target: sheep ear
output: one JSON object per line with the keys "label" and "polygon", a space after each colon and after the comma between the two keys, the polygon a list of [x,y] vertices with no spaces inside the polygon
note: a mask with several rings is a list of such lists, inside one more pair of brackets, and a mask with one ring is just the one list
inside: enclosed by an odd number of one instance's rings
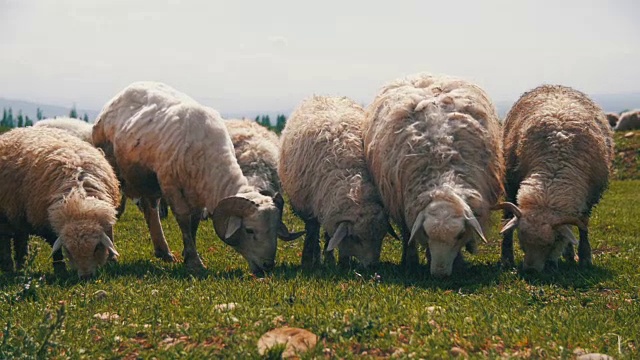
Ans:
{"label": "sheep ear", "polygon": [[346,221],[342,221],[338,226],[335,232],[329,242],[326,249],[327,252],[333,250],[348,236],[349,232],[349,225]]}
{"label": "sheep ear", "polygon": [[227,221],[227,225],[226,230],[224,237],[225,241],[233,236],[240,228],[242,224],[242,218],[235,216],[230,216]]}
{"label": "sheep ear", "polygon": [[481,227],[477,219],[473,214],[472,210],[470,208],[466,208],[464,212],[466,223],[471,226],[476,233],[482,240],[484,243],[488,243],[484,235]]}
{"label": "sheep ear", "polygon": [[556,230],[564,237],[568,240],[569,240],[571,244],[577,246],[579,242],[576,238],[568,225],[563,225],[556,228]]}
{"label": "sheep ear", "polygon": [[305,231],[290,233],[288,229],[285,224],[281,221],[280,222],[277,231],[277,235],[281,240],[286,241],[292,241],[296,239],[305,234]]}
{"label": "sheep ear", "polygon": [[61,249],[62,245],[62,238],[60,237],[58,237],[55,241],[52,247],[52,251],[51,255],[53,256],[54,253]]}
{"label": "sheep ear", "polygon": [[115,248],[113,243],[110,238],[105,234],[107,233],[102,233],[101,236],[101,243],[112,253],[116,256],[120,256],[120,255]]}
{"label": "sheep ear", "polygon": [[419,213],[414,222],[411,232],[410,238],[408,242],[409,245],[413,244],[414,242],[419,241],[417,237],[426,237],[424,233],[424,227],[423,229],[425,219],[426,219],[425,210],[424,210]]}
{"label": "sheep ear", "polygon": [[511,231],[515,229],[518,225],[519,221],[519,218],[516,216],[514,216],[510,221],[506,223],[502,229],[501,228],[500,234],[503,234],[509,231]]}

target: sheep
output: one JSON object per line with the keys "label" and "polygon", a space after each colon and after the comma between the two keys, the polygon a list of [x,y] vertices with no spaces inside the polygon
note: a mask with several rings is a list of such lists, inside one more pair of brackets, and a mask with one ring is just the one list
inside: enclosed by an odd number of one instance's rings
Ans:
{"label": "sheep", "polygon": [[105,105],[95,123],[92,137],[95,145],[103,150],[123,181],[123,190],[130,198],[141,198],[141,206],[155,249],[155,256],[170,262],[176,261],[166,242],[158,216],[157,205],[160,197],[164,197],[172,210],[182,233],[184,247],[182,255],[187,269],[197,271],[205,268],[195,247],[196,233],[204,208],[211,210],[210,215],[217,235],[245,258],[254,274],[274,268],[277,243],[276,234],[288,241],[293,237],[282,222],[280,216],[284,202],[281,195],[277,194],[273,197],[260,194],[256,188],[249,185],[237,162],[229,135],[218,112],[201,105],[186,95],[165,84],[156,82],[135,82],[124,89]]}
{"label": "sheep", "polygon": [[605,115],[611,128],[615,129],[616,126],[619,120],[619,114],[613,112],[609,112],[605,114]]}
{"label": "sheep", "polygon": [[63,130],[44,127],[17,128],[0,136],[0,267],[5,271],[13,271],[13,262],[11,258],[11,237],[13,241],[17,268],[23,267],[27,253],[27,241],[29,235],[41,236],[51,245],[55,271],[59,274],[65,271],[63,252],[80,277],[87,278],[95,274],[96,268],[104,264],[110,252],[118,257],[113,241],[113,226],[116,220],[116,209],[120,200],[119,184],[112,168],[99,150]]}
{"label": "sheep", "polygon": [[234,147],[237,160],[240,167],[249,184],[255,186],[259,191],[272,196],[276,193],[281,193],[281,186],[277,171],[278,160],[280,147],[280,141],[277,135],[254,121],[250,120],[245,120],[229,119],[224,122]]}
{"label": "sheep", "polygon": [[615,131],[621,131],[636,130],[640,129],[640,109],[635,109],[637,110],[632,110],[625,112],[621,114],[618,122],[615,128]]}
{"label": "sheep", "polygon": [[[561,254],[569,261],[574,261],[574,245],[578,245],[579,264],[587,266],[592,264],[591,250],[588,237],[588,224],[592,209],[599,201],[607,186],[614,150],[612,131],[603,111],[585,94],[569,87],[558,85],[542,85],[522,95],[509,112],[504,124],[505,189],[507,202],[501,204],[505,211],[505,218],[515,215],[503,226],[502,263],[513,266],[513,232],[517,228],[521,247],[525,254],[523,266],[525,270],[542,271],[547,263],[556,267]],[[579,243],[572,233],[572,225],[579,228]]]}
{"label": "sheep", "polygon": [[35,123],[33,127],[43,127],[56,128],[68,131],[69,132],[82,140],[92,144],[92,124],[86,122],[78,119],[67,117],[59,117],[57,118],[49,118],[41,120]]}
{"label": "sheep", "polygon": [[415,268],[419,261],[416,244],[425,246],[431,274],[436,277],[450,276],[454,268],[459,268],[463,263],[461,250],[463,246],[470,252],[476,252],[475,234],[486,243],[484,232],[488,225],[490,211],[504,191],[501,180],[504,171],[501,148],[501,127],[494,105],[485,92],[475,84],[451,76],[420,73],[393,82],[384,86],[367,110],[364,134],[365,157],[388,214],[401,227],[403,243],[402,265],[409,269]]}
{"label": "sheep", "polygon": [[[41,127],[56,128],[64,130],[81,139],[93,145],[92,138],[92,134],[93,124],[74,118],[66,117],[60,117],[56,118],[49,118],[38,121],[33,127]],[[118,220],[124,212],[126,207],[126,197],[123,192],[116,216]],[[162,210],[161,212],[161,219],[162,217]],[[113,256],[111,259],[115,259]]]}
{"label": "sheep", "polygon": [[284,191],[288,194],[293,211],[305,222],[306,235],[301,261],[303,267],[312,267],[321,262],[319,240],[320,225],[324,228],[326,238],[330,237],[325,244],[326,262],[333,261],[333,249],[338,247],[340,264],[347,264],[353,255],[363,266],[373,265],[379,260],[383,238],[390,228],[387,215],[366,166],[363,150],[362,133],[364,109],[348,98],[314,96],[303,101],[294,111],[287,122],[281,136],[281,146],[278,171]]}

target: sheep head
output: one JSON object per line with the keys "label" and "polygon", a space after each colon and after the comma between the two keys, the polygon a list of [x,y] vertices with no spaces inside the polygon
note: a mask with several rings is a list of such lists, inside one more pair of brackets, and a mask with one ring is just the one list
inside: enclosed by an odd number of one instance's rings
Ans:
{"label": "sheep head", "polygon": [[274,267],[277,245],[277,236],[293,239],[301,235],[291,234],[281,220],[281,212],[277,199],[254,192],[237,196],[231,196],[220,201],[214,210],[211,217],[216,234],[226,243],[232,247],[246,259],[252,272],[257,273],[270,270]]}
{"label": "sheep head", "polygon": [[586,231],[586,226],[577,217],[560,215],[552,211],[521,209],[511,203],[503,203],[498,206],[512,212],[514,216],[501,230],[502,234],[518,229],[518,238],[522,249],[525,255],[523,265],[524,270],[530,270],[543,271],[546,263],[556,263],[569,243],[578,246],[578,241],[572,232],[571,226],[575,226]]}
{"label": "sheep head", "polygon": [[114,207],[103,201],[92,197],[87,197],[82,189],[74,189],[64,198],[50,207],[49,212],[49,218],[53,228],[59,236],[53,245],[52,253],[62,249],[63,253],[67,258],[71,267],[77,270],[79,276],[85,279],[95,275],[96,269],[106,263],[110,251],[117,256],[119,256],[111,239],[107,235],[116,221],[116,211]]}
{"label": "sheep head", "polygon": [[474,233],[486,242],[481,226],[467,203],[455,193],[450,193],[445,196],[434,196],[432,200],[423,210],[419,212],[413,224],[409,243],[416,242],[428,248],[431,254],[430,265],[430,273],[436,277],[451,276],[454,260],[464,246],[474,241]]}

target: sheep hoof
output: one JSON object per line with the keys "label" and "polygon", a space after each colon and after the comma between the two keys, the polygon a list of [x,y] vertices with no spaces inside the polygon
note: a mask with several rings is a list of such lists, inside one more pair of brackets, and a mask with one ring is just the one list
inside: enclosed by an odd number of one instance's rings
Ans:
{"label": "sheep hoof", "polygon": [[176,262],[177,260],[174,255],[170,252],[168,251],[156,250],[155,253],[155,257],[160,259],[166,262]]}
{"label": "sheep hoof", "polygon": [[584,267],[591,267],[592,265],[592,259],[590,258],[580,258],[579,261],[579,266]]}
{"label": "sheep hoof", "polygon": [[199,256],[194,256],[196,257],[190,257],[185,259],[185,265],[188,271],[192,273],[195,273],[200,272],[206,270],[206,268],[203,263]]}
{"label": "sheep hoof", "polygon": [[515,262],[513,258],[509,258],[503,257],[501,260],[501,267],[504,268],[514,268],[515,266]]}

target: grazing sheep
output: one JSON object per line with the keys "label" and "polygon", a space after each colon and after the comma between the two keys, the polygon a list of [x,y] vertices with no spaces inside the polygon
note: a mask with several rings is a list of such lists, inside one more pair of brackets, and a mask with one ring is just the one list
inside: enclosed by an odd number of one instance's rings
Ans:
{"label": "grazing sheep", "polygon": [[[294,212],[304,220],[307,233],[302,256],[302,265],[308,267],[320,263],[319,231],[321,225],[331,237],[325,245],[325,251],[329,252],[338,247],[340,263],[345,264],[353,255],[365,266],[376,263],[379,259],[383,239],[390,227],[383,206],[367,169],[363,151],[362,134],[364,111],[360,106],[347,98],[314,96],[302,102],[289,118],[281,136],[282,142],[278,169],[283,188],[288,195]],[[333,260],[333,254],[329,253],[330,259]]]}
{"label": "grazing sheep", "polygon": [[92,124],[86,122],[75,118],[65,117],[60,117],[56,118],[49,118],[41,120],[35,123],[34,127],[44,127],[61,129],[69,132],[82,140],[92,144]]}
{"label": "grazing sheep", "polygon": [[635,110],[628,111],[621,114],[618,122],[615,128],[615,131],[621,131],[636,130],[640,129],[640,108]]}
{"label": "grazing sheep", "polygon": [[23,267],[28,248],[27,243],[29,234],[43,237],[53,248],[54,267],[57,273],[64,271],[63,250],[72,267],[76,268],[79,276],[85,278],[93,275],[97,267],[105,263],[109,252],[118,255],[114,247],[112,228],[116,220],[116,209],[120,200],[119,185],[112,168],[99,150],[63,130],[43,127],[31,127],[12,130],[0,136],[0,267],[6,271],[13,271],[13,262],[11,258],[11,238],[13,238],[17,268]]}
{"label": "grazing sheep", "polygon": [[500,122],[493,104],[482,88],[464,80],[442,75],[432,75],[423,73],[395,81],[385,86],[367,110],[364,142],[366,159],[383,201],[390,215],[402,229],[403,245],[402,264],[411,268],[419,263],[416,243],[426,246],[431,275],[437,276],[450,276],[455,263],[462,263],[461,247],[471,252],[475,251],[474,233],[483,240],[491,209],[503,192],[501,181],[503,174]]}
{"label": "grazing sheep", "polygon": [[254,121],[250,120],[240,120],[232,119],[224,122],[231,138],[235,151],[235,155],[242,171],[249,183],[265,194],[273,195],[281,192],[281,186],[277,171],[278,159],[280,147],[280,141],[277,135]]}
{"label": "grazing sheep", "polygon": [[[592,261],[587,227],[592,209],[599,201],[607,186],[613,155],[613,142],[611,129],[602,110],[583,93],[568,87],[556,85],[542,85],[522,95],[509,112],[504,124],[504,153],[506,165],[505,189],[508,203],[502,204],[507,218],[511,213],[515,215],[502,229],[503,238],[502,261],[507,265],[513,265],[513,231],[517,228],[519,232],[519,242],[525,254],[524,269],[542,270],[547,262],[556,265],[563,252],[567,260],[574,260],[573,245],[578,245],[579,264],[590,265]],[[571,225],[579,228],[580,242],[573,236]]]}
{"label": "grazing sheep", "polygon": [[610,112],[605,114],[607,120],[611,128],[615,128],[619,120],[619,115],[616,113]]}
{"label": "grazing sheep", "polygon": [[195,247],[196,233],[204,208],[211,210],[212,221],[217,235],[246,259],[253,272],[268,270],[274,266],[277,242],[276,234],[288,240],[291,236],[279,218],[284,202],[279,194],[273,197],[261,195],[255,187],[249,185],[242,173],[235,157],[232,143],[220,116],[215,110],[202,106],[186,95],[162,83],[150,82],[136,82],[126,88],[109,101],[96,120],[93,131],[94,144],[104,150],[123,182],[123,188],[128,197],[139,198],[155,249],[155,255],[167,261],[176,261],[167,245],[158,216],[157,205],[160,197],[164,197],[171,208],[181,230],[184,244],[183,255],[185,264],[191,271],[205,268]]}

